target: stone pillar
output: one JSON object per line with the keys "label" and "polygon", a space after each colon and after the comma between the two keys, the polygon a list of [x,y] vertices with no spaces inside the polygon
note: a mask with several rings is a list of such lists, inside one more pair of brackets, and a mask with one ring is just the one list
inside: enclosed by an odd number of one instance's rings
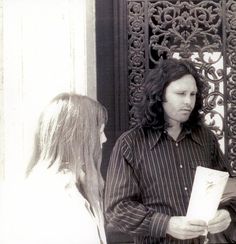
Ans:
{"label": "stone pillar", "polygon": [[3,11],[2,0],[0,0],[0,180],[2,180],[4,176],[4,156],[5,152],[4,148],[4,115],[3,110],[4,112],[3,105],[3,28],[2,23]]}

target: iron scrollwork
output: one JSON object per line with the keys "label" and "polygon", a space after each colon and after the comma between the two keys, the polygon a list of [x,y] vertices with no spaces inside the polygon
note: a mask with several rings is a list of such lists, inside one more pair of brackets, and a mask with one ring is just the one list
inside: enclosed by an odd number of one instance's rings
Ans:
{"label": "iron scrollwork", "polygon": [[[129,2],[128,7],[128,68],[129,76],[129,104],[131,108],[135,104],[138,99],[139,95],[138,95],[140,91],[142,82],[144,78],[145,66],[145,50],[144,46],[145,40],[145,16],[144,14],[145,10],[145,6],[143,1],[136,2]],[[132,117],[129,121],[133,122]]]}
{"label": "iron scrollwork", "polygon": [[226,2],[226,32],[227,42],[226,57],[227,71],[226,69],[227,81],[227,116],[228,136],[229,140],[228,141],[228,157],[235,174],[236,172],[236,5],[235,1],[231,0]]}
{"label": "iron scrollwork", "polygon": [[[128,21],[127,25],[128,33],[128,71],[129,93],[129,105],[130,109],[139,99],[139,94],[146,70],[152,69],[162,58],[174,57],[181,58],[190,59],[195,62],[207,85],[204,101],[204,109],[205,117],[209,127],[214,131],[218,138],[222,147],[236,174],[236,63],[236,3],[232,0],[201,1],[201,0],[184,1],[176,0],[163,1],[145,0],[127,0],[127,13]],[[135,125],[135,120],[130,113],[130,126]]]}

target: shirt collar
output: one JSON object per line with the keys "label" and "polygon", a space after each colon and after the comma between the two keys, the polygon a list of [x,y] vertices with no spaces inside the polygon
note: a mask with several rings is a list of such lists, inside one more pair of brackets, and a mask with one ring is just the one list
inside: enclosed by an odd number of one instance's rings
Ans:
{"label": "shirt collar", "polygon": [[190,130],[190,135],[192,139],[193,140],[198,144],[202,146],[204,146],[204,143],[202,139],[199,135],[198,129],[196,129],[192,130],[194,129]]}
{"label": "shirt collar", "polygon": [[[160,139],[162,135],[163,134],[168,133],[164,130],[154,130],[150,129],[152,130],[148,130],[148,132],[147,132],[149,140],[148,139],[149,144],[149,148],[151,149],[157,144]],[[198,144],[202,146],[204,145],[203,141],[202,140],[199,136],[199,134],[196,130],[185,128],[182,132],[182,137],[183,139],[186,135],[190,135],[190,138]]]}
{"label": "shirt collar", "polygon": [[151,149],[156,145],[160,138],[163,132],[162,130],[157,130],[151,129],[147,131],[148,136],[149,140],[148,139],[149,147]]}

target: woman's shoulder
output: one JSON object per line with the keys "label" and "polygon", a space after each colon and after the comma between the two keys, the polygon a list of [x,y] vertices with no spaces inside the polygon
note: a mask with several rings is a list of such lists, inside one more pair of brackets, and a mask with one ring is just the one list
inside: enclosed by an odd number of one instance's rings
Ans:
{"label": "woman's shoulder", "polygon": [[[76,186],[72,187],[62,187],[63,184],[57,184],[59,181],[63,183],[64,178],[59,175],[55,178],[51,177],[51,182],[47,181],[44,176],[41,179],[41,185],[39,179],[30,178],[17,187],[12,185],[6,188],[7,195],[6,202],[7,200],[5,215],[5,226],[10,226],[10,228],[4,230],[6,239],[14,241],[21,236],[24,240],[24,244],[30,244],[35,243],[40,244],[46,241],[53,243],[67,243],[71,244],[80,243],[98,243],[97,227],[86,205],[86,201],[82,194],[77,190]],[[88,229],[92,232],[89,236],[87,233]]]}

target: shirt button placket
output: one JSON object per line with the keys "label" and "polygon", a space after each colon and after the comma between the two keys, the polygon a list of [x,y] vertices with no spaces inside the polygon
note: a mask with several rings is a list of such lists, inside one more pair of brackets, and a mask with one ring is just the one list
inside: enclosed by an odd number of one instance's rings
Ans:
{"label": "shirt button placket", "polygon": [[[178,166],[182,169],[183,169],[183,165],[181,164]],[[178,142],[175,143],[176,147],[180,146],[179,145]],[[186,191],[189,189],[185,186],[184,189]]]}
{"label": "shirt button placket", "polygon": [[[178,142],[175,143],[176,147],[180,146],[179,145]],[[182,170],[183,166],[181,163],[179,166]]]}

